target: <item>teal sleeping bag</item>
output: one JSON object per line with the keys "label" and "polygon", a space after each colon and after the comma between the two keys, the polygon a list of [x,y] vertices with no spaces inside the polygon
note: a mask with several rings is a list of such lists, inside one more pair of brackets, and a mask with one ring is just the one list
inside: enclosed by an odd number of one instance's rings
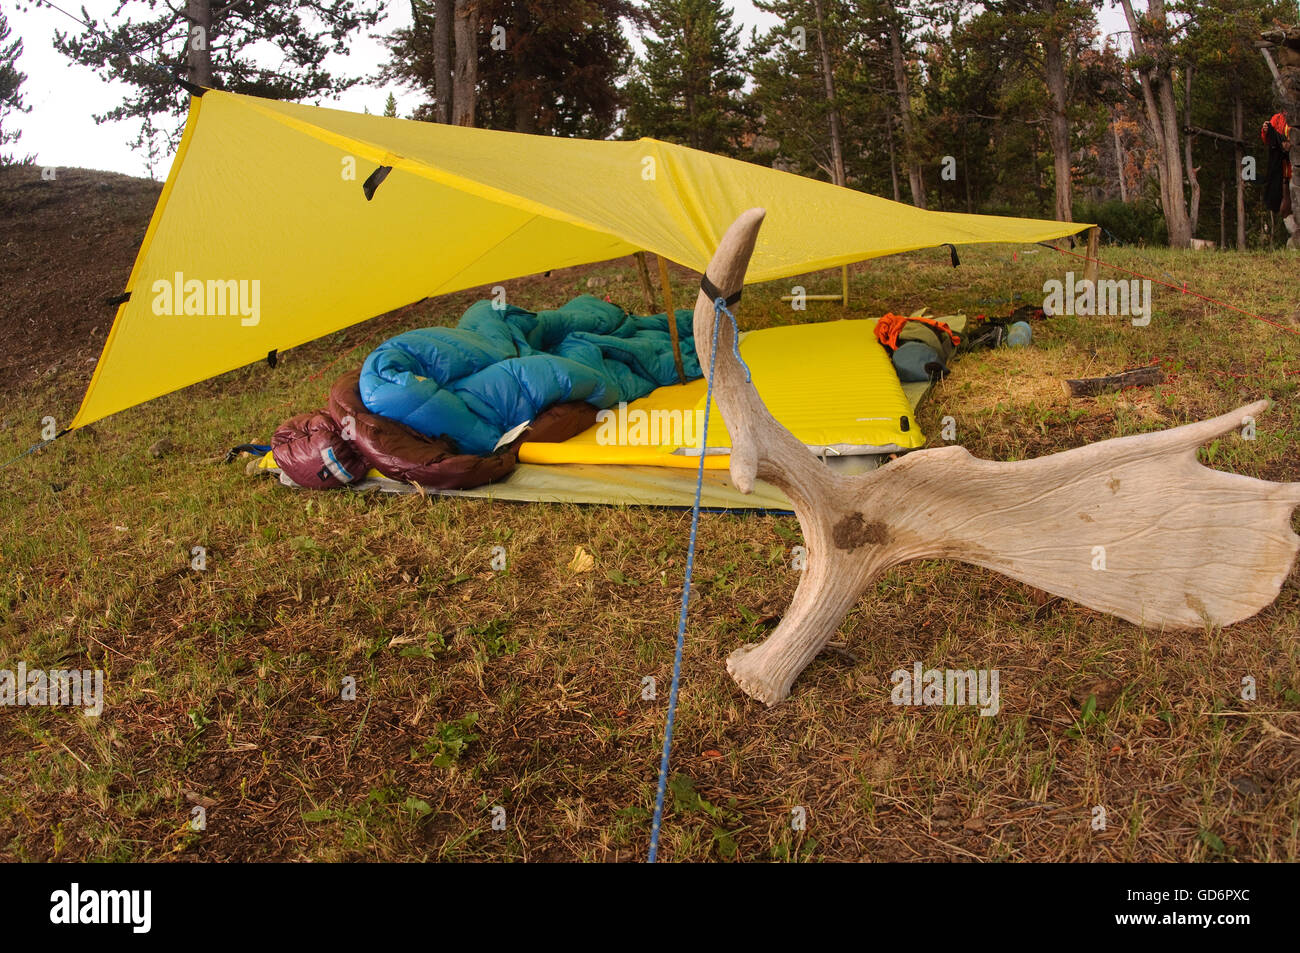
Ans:
{"label": "teal sleeping bag", "polygon": [[[454,328],[424,328],[405,332],[382,343],[365,359],[360,376],[360,398],[371,412],[397,420],[428,436],[451,438],[461,452],[482,455],[493,452],[503,434],[556,403],[580,399],[603,409],[642,397],[658,387],[678,383],[666,315],[633,316],[609,302],[584,294],[560,308],[536,313],[486,300],[473,303]],[[684,370],[689,380],[702,376],[693,341],[692,312],[684,309],[675,312]]]}

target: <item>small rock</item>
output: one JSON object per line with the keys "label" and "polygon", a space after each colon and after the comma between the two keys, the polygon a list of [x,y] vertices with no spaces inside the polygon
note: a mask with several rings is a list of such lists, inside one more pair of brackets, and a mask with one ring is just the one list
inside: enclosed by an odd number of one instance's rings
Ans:
{"label": "small rock", "polygon": [[1263,789],[1252,779],[1246,776],[1239,776],[1231,780],[1230,783],[1239,793],[1249,796],[1262,796],[1264,793]]}
{"label": "small rock", "polygon": [[1072,692],[1072,696],[1078,705],[1082,708],[1090,695],[1096,695],[1096,711],[1107,711],[1123,692],[1124,686],[1121,682],[1111,679],[1100,679]]}
{"label": "small rock", "polygon": [[950,826],[955,823],[958,815],[956,807],[949,803],[941,803],[935,807],[931,817],[931,825],[937,827],[945,827]]}
{"label": "small rock", "polygon": [[606,278],[598,276],[594,276],[587,279],[586,285],[588,289],[597,289],[606,287],[608,283]]}
{"label": "small rock", "polygon": [[171,452],[174,446],[170,438],[162,438],[149,447],[148,453],[152,458],[161,458],[166,454]]}

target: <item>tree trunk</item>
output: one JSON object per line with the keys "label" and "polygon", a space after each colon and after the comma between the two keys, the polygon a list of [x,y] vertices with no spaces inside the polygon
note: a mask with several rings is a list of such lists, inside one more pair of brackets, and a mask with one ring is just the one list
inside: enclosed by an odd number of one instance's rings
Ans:
{"label": "tree trunk", "polygon": [[189,22],[188,37],[186,47],[186,62],[189,82],[204,87],[212,87],[213,80],[211,54],[212,32],[212,16],[210,0],[186,0],[186,18]]}
{"label": "tree trunk", "polygon": [[536,132],[537,109],[535,104],[522,88],[517,88],[514,95],[515,131],[519,133],[532,134]]}
{"label": "tree trunk", "polygon": [[1124,158],[1118,124],[1114,123],[1112,128],[1115,146],[1115,153],[1121,203],[1127,203],[1128,199],[1126,182]]}
{"label": "tree trunk", "polygon": [[453,110],[453,80],[452,35],[455,6],[454,0],[436,0],[433,27],[433,40],[435,83],[435,117],[437,122],[450,123]]}
{"label": "tree trunk", "polygon": [[835,184],[841,186],[847,185],[843,157],[839,112],[836,104],[832,63],[824,35],[824,17],[822,0],[814,0],[814,6],[817,23],[817,36],[826,98],[827,102],[831,141],[832,177]]}
{"label": "tree trunk", "polygon": [[893,130],[893,117],[887,113],[885,126],[886,130],[893,198],[894,202],[901,202],[900,181],[899,177]]}
{"label": "tree trunk", "polygon": [[[1300,169],[1300,134],[1293,129],[1300,121],[1296,119],[1300,114],[1300,66],[1283,59],[1283,66],[1280,71],[1269,49],[1260,49],[1274,79],[1286,115],[1293,126],[1291,137],[1291,164],[1294,169]],[[1300,175],[1293,175],[1291,182],[1291,199],[1292,211],[1290,220],[1294,226],[1300,224]],[[1300,226],[1287,240],[1288,247],[1300,247]],[[1287,40],[1292,38],[1300,28],[1292,27],[1283,34]],[[1282,232],[1286,233],[1285,222],[1282,222]]]}
{"label": "tree trunk", "polygon": [[[1184,177],[1172,72],[1169,68],[1163,70],[1156,66],[1143,71],[1139,82],[1150,128],[1157,151],[1162,206],[1172,247],[1190,247],[1191,230],[1183,188]],[[1149,49],[1139,30],[1139,21],[1133,10],[1132,0],[1120,0],[1129,25],[1135,54],[1157,60],[1165,51],[1163,38],[1155,49]],[[1165,23],[1164,0],[1150,0],[1145,19],[1151,21],[1163,30]]]}
{"label": "tree trunk", "polygon": [[971,189],[971,177],[969,172],[968,153],[968,140],[966,133],[965,121],[962,125],[962,167],[966,212],[974,213]]}
{"label": "tree trunk", "polygon": [[1183,189],[1183,171],[1179,148],[1180,137],[1178,126],[1172,72],[1158,77],[1158,98],[1160,105],[1159,111],[1163,137],[1163,152],[1167,173],[1169,200],[1166,216],[1169,225],[1170,243],[1172,247],[1190,247],[1191,227]]}
{"label": "tree trunk", "polygon": [[[1199,219],[1201,190],[1193,155],[1193,136],[1189,131],[1184,138],[1185,161],[1187,176],[1190,186],[1189,232],[1191,236],[1195,235]],[[1184,70],[1185,91],[1184,114],[1185,119],[1184,128],[1190,128],[1192,124],[1192,116],[1191,103],[1193,68],[1189,63]]]}
{"label": "tree trunk", "polygon": [[1221,184],[1220,221],[1220,234],[1219,249],[1227,249],[1226,214],[1226,187]]}
{"label": "tree trunk", "polygon": [[[1070,140],[1067,112],[1065,68],[1059,23],[1052,20],[1043,38],[1045,78],[1051,111],[1049,132],[1054,164],[1055,194],[1055,216],[1058,221],[1072,222],[1072,186]],[[1044,9],[1050,15],[1057,13],[1055,0],[1045,0]]]}
{"label": "tree trunk", "polygon": [[1241,143],[1244,141],[1244,110],[1240,88],[1234,90],[1233,134],[1236,141],[1234,148],[1236,196],[1236,246],[1239,251],[1246,251],[1245,192],[1242,163],[1244,157]]}
{"label": "tree trunk", "polygon": [[453,87],[452,123],[462,126],[475,126],[478,51],[477,47],[478,33],[478,0],[455,0],[454,26],[455,68]]}
{"label": "tree trunk", "polygon": [[907,167],[910,187],[914,206],[923,209],[927,207],[921,164],[915,155],[917,145],[911,110],[910,97],[897,12],[891,0],[887,5],[889,16],[888,26],[893,70],[903,132],[903,157]]}

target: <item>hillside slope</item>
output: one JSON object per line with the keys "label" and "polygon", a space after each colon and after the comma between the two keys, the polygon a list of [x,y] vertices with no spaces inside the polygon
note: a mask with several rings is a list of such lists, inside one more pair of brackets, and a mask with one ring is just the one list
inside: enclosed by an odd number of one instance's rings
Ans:
{"label": "hillside slope", "polygon": [[88,380],[116,312],[105,300],[122,292],[162,187],[159,182],[107,172],[69,168],[57,169],[54,180],[43,180],[41,167],[23,165],[0,168],[0,342],[0,392],[7,392],[35,381],[56,370]]}

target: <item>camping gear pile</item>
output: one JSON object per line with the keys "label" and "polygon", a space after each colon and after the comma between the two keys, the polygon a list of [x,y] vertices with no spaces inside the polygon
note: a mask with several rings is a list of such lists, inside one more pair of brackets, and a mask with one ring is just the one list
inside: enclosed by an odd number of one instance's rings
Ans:
{"label": "camping gear pile", "polygon": [[904,316],[888,313],[877,322],[875,328],[876,337],[889,353],[900,380],[906,383],[926,381],[944,377],[948,372],[948,362],[962,341],[947,323],[924,316],[922,311],[909,316]]}
{"label": "camping gear pile", "polygon": [[[554,312],[508,311],[483,300],[470,307],[456,328],[427,328],[406,332],[380,344],[357,370],[340,377],[331,388],[327,409],[296,416],[279,428],[270,447],[253,448],[262,457],[257,469],[293,486],[323,489],[344,486],[404,493],[415,487],[462,494],[490,484],[493,498],[684,505],[694,495],[688,479],[703,462],[716,506],[789,510],[789,502],[778,494],[738,499],[725,480],[733,440],[716,406],[704,428],[705,388],[686,311],[677,312],[683,364],[690,380],[678,385],[664,315],[645,318],[627,315],[611,304],[585,296]],[[773,416],[815,454],[839,472],[863,472],[895,454],[922,447],[927,440],[915,420],[915,409],[938,375],[903,383],[881,339],[898,348],[925,346],[910,327],[943,335],[945,360],[965,321],[963,314],[927,318],[915,317],[827,321],[762,329],[742,334],[739,350]]]}
{"label": "camping gear pile", "polygon": [[[330,388],[328,408],[293,417],[279,427],[272,441],[272,456],[284,482],[317,490],[358,483],[371,469],[390,479],[440,489],[470,488],[498,480],[514,470],[521,442],[561,442],[592,427],[599,409],[636,399],[677,380],[666,316],[634,317],[612,303],[583,295],[558,310],[538,312],[482,300],[470,307],[455,328],[422,328],[386,340],[369,355],[361,370],[342,375]],[[691,336],[691,313],[677,312],[683,368],[689,378],[701,376]]]}
{"label": "camping gear pile", "polygon": [[1007,316],[975,315],[974,327],[961,347],[962,351],[1008,347],[1026,347],[1032,342],[1033,334],[1031,320],[1044,320],[1050,316],[1043,308],[1023,304]]}

